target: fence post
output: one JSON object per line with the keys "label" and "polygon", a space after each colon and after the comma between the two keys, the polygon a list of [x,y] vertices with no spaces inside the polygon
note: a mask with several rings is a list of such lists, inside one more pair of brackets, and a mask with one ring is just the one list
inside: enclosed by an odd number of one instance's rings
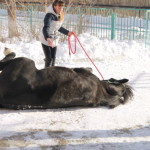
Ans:
{"label": "fence post", "polygon": [[30,31],[32,31],[32,22],[33,24],[32,16],[33,18],[32,12],[32,10],[33,12],[32,7],[29,9],[30,13]]}
{"label": "fence post", "polygon": [[80,11],[79,15],[80,13],[79,20],[79,24],[78,31],[79,29],[78,33],[81,34],[82,33],[82,29],[83,17],[82,10],[83,9],[79,8],[79,13]]}
{"label": "fence post", "polygon": [[111,40],[115,39],[115,22],[116,14],[113,12],[112,11],[111,18]]}
{"label": "fence post", "polygon": [[150,44],[146,41],[149,41],[149,35],[150,37],[148,29],[149,23],[149,15],[150,11],[148,9],[146,12],[146,27],[145,40],[145,46],[146,48],[147,44]]}

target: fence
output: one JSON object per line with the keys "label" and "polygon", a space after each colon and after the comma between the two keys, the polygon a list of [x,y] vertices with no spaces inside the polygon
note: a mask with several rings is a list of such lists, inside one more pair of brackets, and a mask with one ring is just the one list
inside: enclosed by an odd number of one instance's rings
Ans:
{"label": "fence", "polygon": [[146,35],[148,35],[150,27],[150,23],[149,10],[145,9],[132,9],[120,8],[122,9],[117,8],[113,9],[103,8],[73,8],[66,10],[66,13],[65,26],[71,29],[71,30],[75,30],[77,33],[90,32],[90,34],[94,35],[101,38],[114,39],[124,40],[125,39],[131,40],[138,39],[146,39]]}
{"label": "fence", "polygon": [[[140,39],[145,40],[146,45],[150,45],[150,9],[144,9],[122,8],[94,8],[68,7],[66,8],[65,9],[65,20],[63,26],[70,30],[74,31],[78,34],[87,32],[93,35],[103,39],[109,39],[114,40],[112,39],[125,40],[131,40]],[[37,36],[41,30],[43,24],[43,20],[45,13],[41,11],[45,10],[44,9],[44,7],[38,6],[35,7],[32,6],[28,7],[23,8],[25,9],[19,10],[17,12],[17,20],[18,26],[21,32],[24,30],[27,33],[31,33]],[[3,15],[0,15],[0,26],[1,32],[0,30],[1,35],[2,35],[4,31],[6,34],[7,26],[7,12],[5,8],[1,7],[0,11],[1,11]],[[62,36],[62,39],[64,39],[64,36]]]}

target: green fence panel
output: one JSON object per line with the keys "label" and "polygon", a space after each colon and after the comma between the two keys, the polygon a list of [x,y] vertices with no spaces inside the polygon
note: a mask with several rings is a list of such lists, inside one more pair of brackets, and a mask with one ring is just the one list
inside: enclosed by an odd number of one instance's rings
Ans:
{"label": "green fence panel", "polygon": [[[68,30],[73,31],[77,34],[85,33],[86,32],[91,34],[92,35],[96,36],[101,39],[118,40],[145,40],[145,46],[150,45],[150,9],[145,9],[123,8],[94,8],[74,7],[68,7],[64,9],[65,11],[65,19],[63,25],[63,26],[67,28]],[[45,14],[45,6],[35,5],[37,6],[33,5],[28,6],[17,6],[17,21],[18,27],[20,32],[25,31],[27,31],[24,33],[31,33],[35,35],[35,36],[39,35],[40,32],[43,25],[43,21]],[[6,35],[8,29],[7,28],[8,19],[7,15],[7,9],[6,5],[1,4],[0,7],[0,32],[1,36],[5,34]],[[61,34],[62,40],[66,39],[66,37],[62,35]]]}
{"label": "green fence panel", "polygon": [[114,13],[112,13],[111,18],[111,40],[115,39],[115,28],[116,14]]}
{"label": "green fence panel", "polygon": [[[96,35],[97,37],[111,39],[126,40],[145,39],[146,32],[146,22],[149,22],[149,17],[145,18],[147,10],[149,9],[142,9],[122,8],[94,8],[74,8],[70,7],[72,8],[67,8],[65,21],[64,24],[65,27],[68,27],[74,31],[78,34],[86,32],[88,32],[93,35]],[[75,18],[74,20],[72,19]]]}

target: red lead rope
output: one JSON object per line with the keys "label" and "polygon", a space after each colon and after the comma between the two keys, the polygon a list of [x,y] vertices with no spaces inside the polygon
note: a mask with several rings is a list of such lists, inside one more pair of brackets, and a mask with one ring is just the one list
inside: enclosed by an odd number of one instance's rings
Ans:
{"label": "red lead rope", "polygon": [[74,46],[75,48],[73,52],[70,39],[70,36],[68,36],[68,43],[69,51],[69,55],[71,55],[71,53],[75,54],[76,52],[76,46],[77,40],[78,42],[82,48],[86,55],[92,63],[102,78],[104,81],[104,79],[101,73],[98,68],[93,61],[89,56],[88,54],[82,45],[77,36],[74,32],[73,34],[74,38]]}

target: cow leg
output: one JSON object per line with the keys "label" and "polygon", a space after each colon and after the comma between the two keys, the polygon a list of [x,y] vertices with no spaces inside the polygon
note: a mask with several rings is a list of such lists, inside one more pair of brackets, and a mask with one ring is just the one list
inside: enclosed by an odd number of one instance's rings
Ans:
{"label": "cow leg", "polygon": [[1,71],[12,62],[12,60],[8,60],[8,61],[1,62],[0,60],[0,71]]}

